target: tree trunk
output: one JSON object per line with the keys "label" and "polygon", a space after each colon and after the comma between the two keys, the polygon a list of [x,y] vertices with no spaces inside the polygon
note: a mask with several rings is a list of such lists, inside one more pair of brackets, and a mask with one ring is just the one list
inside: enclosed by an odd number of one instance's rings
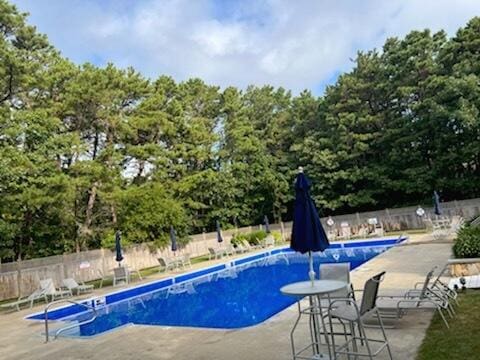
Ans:
{"label": "tree trunk", "polygon": [[95,181],[90,189],[85,216],[85,221],[83,226],[81,239],[77,251],[79,251],[85,248],[85,236],[90,235],[91,231],[91,226],[93,219],[93,210],[95,203],[97,193],[97,189],[99,185],[99,181]]}
{"label": "tree trunk", "polygon": [[117,217],[115,205],[112,203],[110,206],[112,217],[112,223],[114,228],[116,228],[117,224]]}

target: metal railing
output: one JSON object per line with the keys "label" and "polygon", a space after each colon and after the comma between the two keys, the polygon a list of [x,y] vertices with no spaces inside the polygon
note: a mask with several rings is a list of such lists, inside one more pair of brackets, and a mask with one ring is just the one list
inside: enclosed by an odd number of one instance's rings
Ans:
{"label": "metal railing", "polygon": [[54,339],[57,339],[60,333],[72,328],[79,326],[88,324],[94,321],[97,317],[97,310],[92,306],[72,300],[68,299],[62,299],[60,300],[54,301],[50,303],[46,306],[44,311],[45,327],[46,340],[45,343],[49,343],[49,336],[48,315],[48,311],[52,305],[58,304],[64,302],[66,302],[84,307],[88,310],[93,310],[93,317],[85,321],[68,325],[59,329],[55,331]]}

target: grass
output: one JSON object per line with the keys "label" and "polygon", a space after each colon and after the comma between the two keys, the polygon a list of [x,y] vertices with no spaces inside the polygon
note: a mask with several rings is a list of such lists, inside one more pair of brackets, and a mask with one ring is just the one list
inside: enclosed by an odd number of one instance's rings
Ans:
{"label": "grass", "polygon": [[[158,274],[159,269],[158,265],[154,267],[147,268],[139,270],[141,275],[144,279],[151,275]],[[204,256],[196,257],[191,259],[191,263],[194,264],[204,262],[209,260],[208,254]],[[108,279],[104,279],[103,283],[102,288],[113,286],[113,279],[111,278],[106,278]],[[101,283],[101,279],[90,281],[85,283],[94,285],[95,289],[99,288]],[[136,273],[131,275],[136,276]]]}
{"label": "grass", "polygon": [[480,291],[470,290],[459,295],[459,300],[460,304],[455,319],[449,319],[450,329],[446,329],[439,315],[435,314],[433,320],[428,329],[425,337],[418,353],[417,360],[459,360],[480,359],[480,342],[478,336],[480,333]]}

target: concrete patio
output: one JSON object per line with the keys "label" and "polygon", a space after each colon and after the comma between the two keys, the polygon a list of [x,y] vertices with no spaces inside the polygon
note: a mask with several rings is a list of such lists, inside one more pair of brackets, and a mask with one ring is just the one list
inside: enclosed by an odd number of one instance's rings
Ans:
{"label": "concrete patio", "polygon": [[[0,360],[19,359],[51,360],[84,359],[163,359],[194,360],[247,359],[283,360],[291,359],[289,333],[297,314],[297,310],[295,305],[285,310],[259,325],[239,330],[214,330],[149,326],[130,326],[90,339],[70,339],[64,338],[45,344],[42,334],[43,323],[23,320],[27,314],[44,309],[42,304],[31,310],[0,314]],[[443,266],[450,256],[451,242],[432,242],[429,235],[412,236],[409,243],[392,249],[378,256],[352,272],[352,278],[356,289],[362,289],[365,279],[383,270],[387,272],[385,280],[381,285],[381,289],[402,289],[411,287],[416,281],[422,281],[427,271],[434,265]],[[387,333],[396,360],[413,360],[432,316],[431,312],[418,311],[406,316],[392,329],[388,329]],[[308,328],[305,323],[304,329],[306,338]]]}

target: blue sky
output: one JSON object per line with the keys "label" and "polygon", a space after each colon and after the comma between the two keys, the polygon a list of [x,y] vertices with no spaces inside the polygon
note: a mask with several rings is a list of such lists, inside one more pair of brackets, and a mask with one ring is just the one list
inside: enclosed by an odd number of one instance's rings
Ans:
{"label": "blue sky", "polygon": [[64,55],[77,63],[91,62],[101,66],[110,61],[120,67],[132,66],[146,76],[153,78],[163,74],[172,76],[179,81],[198,76],[209,83],[224,87],[231,85],[243,88],[250,84],[282,86],[297,93],[305,88],[321,95],[326,85],[334,83],[339,74],[352,68],[351,60],[358,51],[381,47],[387,37],[402,37],[411,30],[429,28],[435,31],[443,29],[451,36],[472,17],[480,14],[480,1],[476,0],[307,0],[73,0],[12,0],[20,10],[30,13],[29,22],[37,26]]}

